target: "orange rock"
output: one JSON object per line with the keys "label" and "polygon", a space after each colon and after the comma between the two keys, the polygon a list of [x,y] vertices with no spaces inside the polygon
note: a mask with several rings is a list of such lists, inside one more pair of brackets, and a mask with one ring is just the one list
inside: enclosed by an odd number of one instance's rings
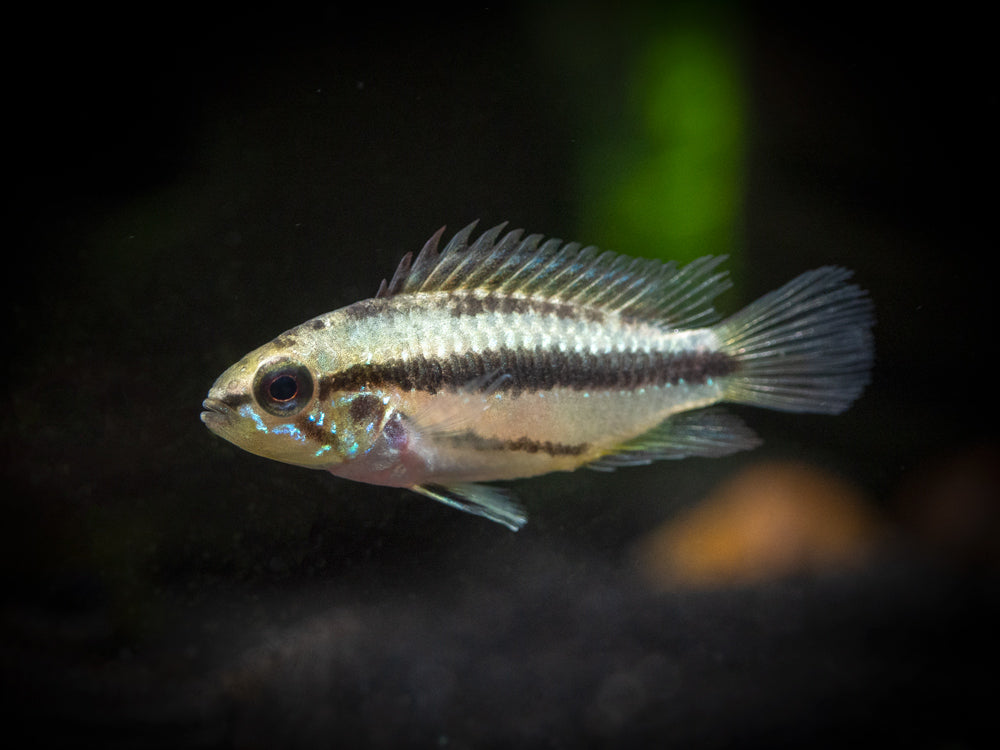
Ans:
{"label": "orange rock", "polygon": [[841,479],[815,467],[792,462],[769,462],[748,468],[720,486],[699,505],[649,534],[638,545],[637,556],[643,576],[658,587],[740,585],[806,572],[857,564],[867,556],[880,528],[873,511],[858,489]]}

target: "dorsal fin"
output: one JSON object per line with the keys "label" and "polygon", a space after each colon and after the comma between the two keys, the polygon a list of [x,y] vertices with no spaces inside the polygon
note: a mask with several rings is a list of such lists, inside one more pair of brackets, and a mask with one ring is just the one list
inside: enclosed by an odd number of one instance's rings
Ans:
{"label": "dorsal fin", "polygon": [[458,232],[442,251],[438,250],[444,226],[430,238],[414,260],[411,252],[402,258],[391,281],[382,283],[375,297],[461,290],[480,290],[484,292],[547,299],[648,320],[671,329],[706,326],[718,319],[711,303],[714,297],[731,286],[725,271],[715,271],[726,256],[704,256],[679,269],[675,262],[664,263],[651,259],[640,259],[553,239],[545,240],[539,233],[525,236],[519,228],[503,234],[505,223],[488,230],[470,244],[470,238],[476,226],[475,221]]}

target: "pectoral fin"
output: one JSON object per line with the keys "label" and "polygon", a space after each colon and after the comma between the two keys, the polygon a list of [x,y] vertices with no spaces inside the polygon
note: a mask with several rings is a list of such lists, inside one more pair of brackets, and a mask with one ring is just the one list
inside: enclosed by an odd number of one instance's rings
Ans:
{"label": "pectoral fin", "polygon": [[501,370],[494,370],[471,380],[463,386],[451,397],[430,399],[421,409],[409,416],[410,421],[416,426],[422,436],[431,439],[437,439],[460,435],[474,429],[480,422],[484,413],[498,402],[491,397],[512,379],[511,375]]}
{"label": "pectoral fin", "polygon": [[419,485],[410,487],[411,490],[457,509],[480,516],[504,525],[512,531],[517,531],[527,522],[527,516],[523,508],[512,499],[507,492],[499,488],[472,483],[457,483],[448,485]]}

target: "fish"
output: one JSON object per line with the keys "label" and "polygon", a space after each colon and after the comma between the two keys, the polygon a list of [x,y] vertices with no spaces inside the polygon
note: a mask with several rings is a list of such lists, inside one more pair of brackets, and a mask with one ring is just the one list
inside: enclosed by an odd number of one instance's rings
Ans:
{"label": "fish", "polygon": [[804,273],[725,319],[714,310],[714,298],[733,285],[721,265],[727,256],[705,256],[684,265],[623,255],[498,225],[473,238],[475,221],[457,232],[442,250],[443,227],[433,234],[416,256],[408,252],[372,297],[310,319],[247,354],[217,377],[204,400],[200,419],[213,433],[253,454],[365,483],[403,488],[518,531],[528,521],[526,511],[508,489],[485,483],[586,468],[605,470],[691,456],[718,457],[759,446],[758,435],[722,404],[731,403],[801,413],[840,414],[858,398],[870,380],[874,357],[872,300],[844,267],[825,266]]}

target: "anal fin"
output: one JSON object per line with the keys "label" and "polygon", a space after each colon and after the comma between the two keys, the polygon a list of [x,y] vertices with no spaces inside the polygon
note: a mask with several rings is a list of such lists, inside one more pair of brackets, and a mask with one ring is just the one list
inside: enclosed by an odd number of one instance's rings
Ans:
{"label": "anal fin", "polygon": [[412,486],[411,490],[449,506],[490,520],[502,524],[514,532],[518,530],[527,522],[527,516],[523,508],[504,490],[491,486],[472,483],[455,483],[447,485],[428,484]]}
{"label": "anal fin", "polygon": [[660,459],[678,459],[692,456],[719,457],[758,446],[762,441],[741,419],[719,408],[709,408],[678,413],[672,416],[653,429],[616,447],[612,452],[589,464],[589,468],[608,471],[623,466],[647,464]]}

